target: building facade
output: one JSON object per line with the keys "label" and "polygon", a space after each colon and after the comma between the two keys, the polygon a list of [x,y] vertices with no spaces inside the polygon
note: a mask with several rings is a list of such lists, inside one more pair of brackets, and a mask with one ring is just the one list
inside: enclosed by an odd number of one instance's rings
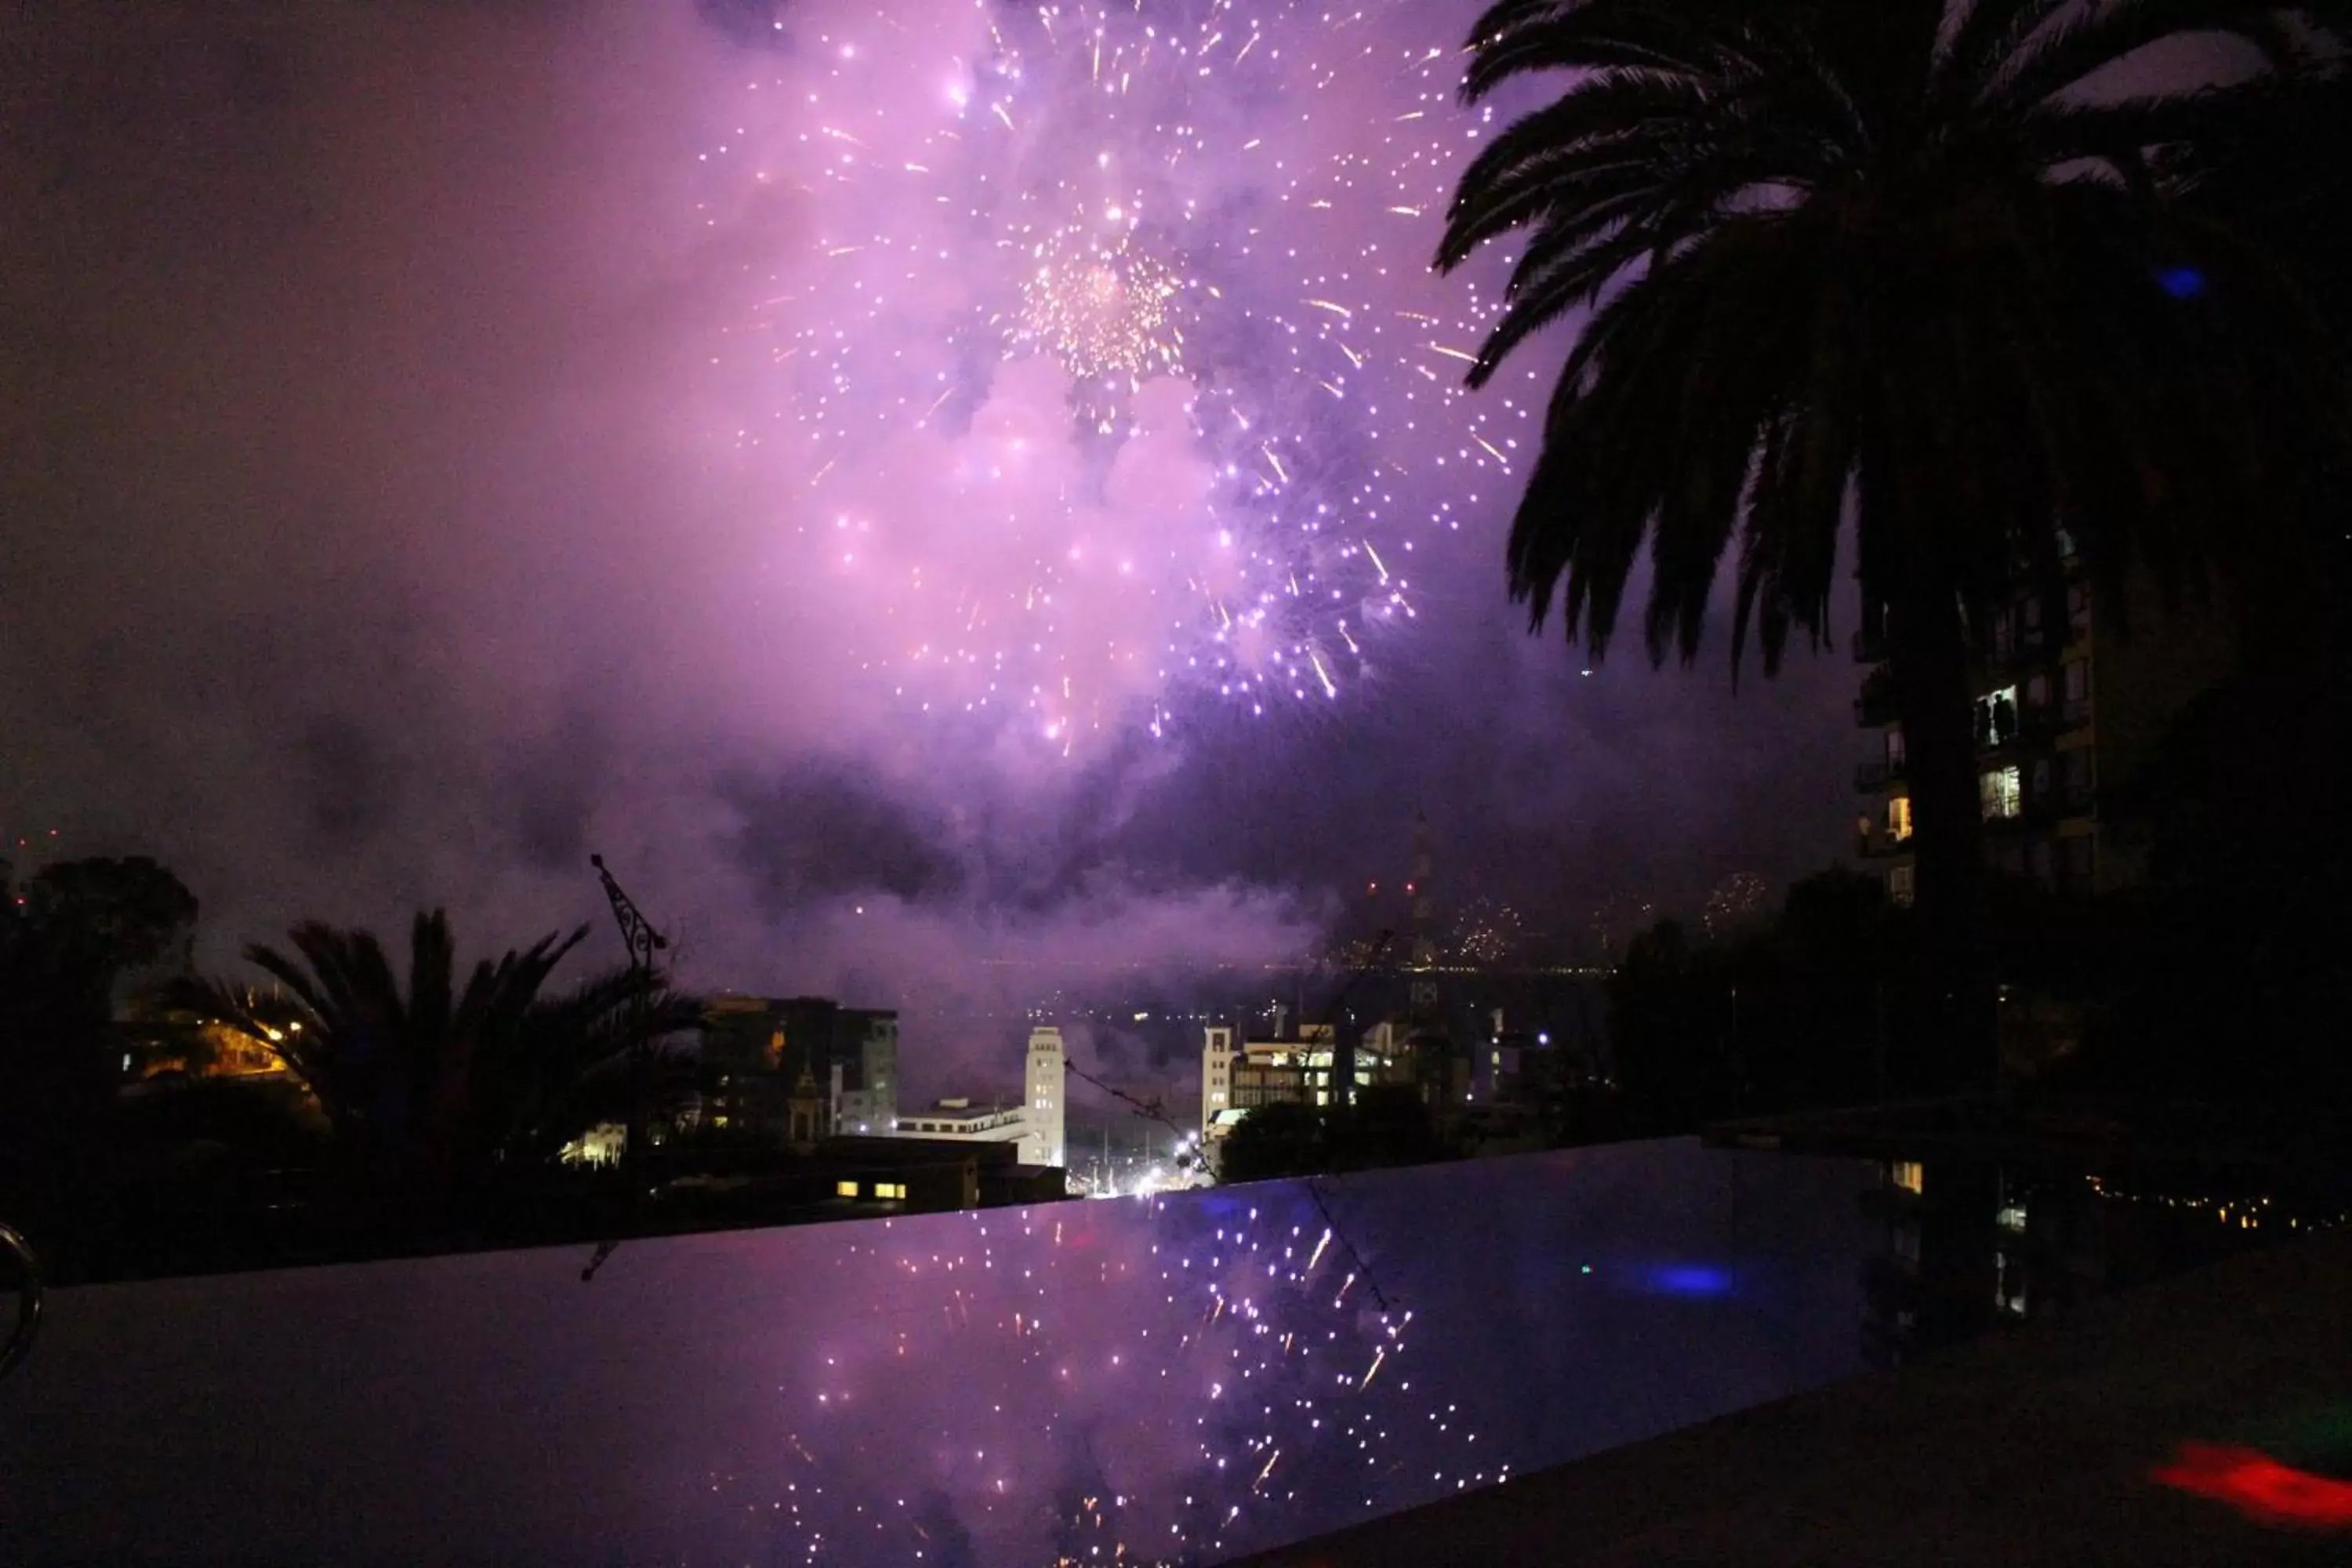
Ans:
{"label": "building facade", "polygon": [[1214,1024],[1205,1029],[1202,1057],[1201,1126],[1203,1142],[1223,1133],[1213,1130],[1228,1123],[1225,1112],[1232,1109],[1232,1071],[1241,1054],[1234,1026]]}
{"label": "building facade", "polygon": [[[2147,835],[2121,805],[2150,748],[2182,705],[2226,674],[2231,647],[2226,621],[2216,614],[2169,615],[2152,584],[2137,577],[2126,588],[2123,607],[2136,635],[2126,637],[2095,615],[2091,584],[2070,552],[2056,577],[2045,584],[2021,583],[1977,640],[1975,718],[1979,801],[1992,868],[2062,896],[2091,896],[2140,884],[2148,877]],[[1868,602],[1853,646],[1857,662],[1869,667],[1853,706],[1857,725],[1871,735],[1871,754],[1857,769],[1855,783],[1864,803],[1856,822],[1857,851],[1882,873],[1892,902],[1908,904],[1916,889],[1906,742],[1891,670],[1885,661],[1884,615]]]}
{"label": "building facade", "polygon": [[1066,1164],[1066,1061],[1059,1028],[1045,1026],[1031,1030],[1026,1051],[1024,1100],[1016,1106],[992,1101],[984,1104],[968,1097],[941,1099],[927,1109],[895,1117],[890,1130],[896,1136],[971,1143],[1010,1143],[1017,1145],[1017,1162],[1024,1166],[1063,1168]]}
{"label": "building facade", "polygon": [[1031,1136],[1031,1124],[1024,1108],[992,1105],[978,1106],[969,1098],[959,1097],[939,1100],[929,1108],[898,1118],[893,1131],[901,1136],[955,1142],[1025,1143]]}
{"label": "building facade", "polygon": [[[1202,1058],[1202,1142],[1205,1148],[1228,1136],[1248,1112],[1262,1106],[1281,1103],[1323,1108],[1331,1104],[1336,1040],[1332,1026],[1313,1024],[1301,1028],[1297,1038],[1235,1042],[1235,1032],[1229,1025],[1206,1027]],[[1383,1022],[1366,1030],[1357,1047],[1354,1079],[1360,1089],[1372,1085],[1412,1081],[1411,1055],[1398,1025]]]}
{"label": "building facade", "polygon": [[1058,1167],[1066,1166],[1066,1062],[1062,1035],[1056,1026],[1038,1026],[1030,1032],[1026,1058],[1024,1108],[1030,1126],[1022,1142],[1022,1163]]}
{"label": "building facade", "polygon": [[806,1142],[814,1138],[887,1132],[897,1119],[898,1022],[895,1011],[849,1008],[824,997],[772,998],[724,994],[709,998],[701,1031],[702,1122],[711,1132]]}
{"label": "building facade", "polygon": [[828,1085],[835,1131],[840,1135],[879,1134],[889,1131],[898,1114],[898,1020],[896,1012],[845,1008],[837,1010],[833,1027],[835,1048]]}

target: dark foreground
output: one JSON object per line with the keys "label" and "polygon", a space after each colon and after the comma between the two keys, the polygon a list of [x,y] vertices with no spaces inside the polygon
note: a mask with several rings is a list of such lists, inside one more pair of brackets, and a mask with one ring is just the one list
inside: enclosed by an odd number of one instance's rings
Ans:
{"label": "dark foreground", "polygon": [[[1264,1568],[1414,1568],[1426,1564],[1846,1563],[2329,1563],[2352,1560],[2352,1234],[2335,1232],[2146,1288],[1892,1373],[1857,1379],[1249,1560]],[[2226,1445],[2265,1453],[2330,1479],[2305,1485],[2242,1475],[2226,1500],[2158,1481],[2155,1472],[2178,1461],[2183,1443]],[[2249,1517],[2258,1508],[2265,1490],[2273,1518]]]}

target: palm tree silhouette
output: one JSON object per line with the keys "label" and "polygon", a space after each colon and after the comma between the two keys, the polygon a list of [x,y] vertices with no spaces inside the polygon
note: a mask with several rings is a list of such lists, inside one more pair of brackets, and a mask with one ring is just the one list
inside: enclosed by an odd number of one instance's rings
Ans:
{"label": "palm tree silhouette", "polygon": [[259,943],[246,948],[246,958],[278,983],[274,993],[205,979],[175,986],[173,1001],[266,1044],[315,1096],[339,1143],[363,1171],[376,1178],[442,1185],[486,1177],[497,1167],[542,1163],[593,1122],[637,1042],[654,1043],[696,1026],[700,1005],[668,990],[661,973],[624,968],[595,974],[564,993],[548,994],[551,973],[587,933],[587,926],[477,963],[459,985],[453,935],[445,912],[436,910],[414,918],[404,988],[379,939],[370,931],[305,921],[289,932],[292,954]]}
{"label": "palm tree silhouette", "polygon": [[[1508,544],[1510,590],[1538,628],[1558,599],[1568,636],[1604,652],[1643,547],[1652,563],[1644,630],[1653,662],[1696,657],[1718,568],[1734,546],[1733,673],[1752,633],[1769,677],[1798,629],[1817,647],[1826,636],[1841,532],[1851,525],[1865,613],[1879,617],[1910,764],[1919,902],[1955,1049],[1984,1050],[1992,1005],[1981,821],[1970,720],[1977,632],[2024,573],[2056,575],[2070,546],[2110,601],[2135,560],[2177,586],[2249,542],[2339,438],[2301,300],[2270,257],[2205,207],[2177,200],[2183,173],[2253,96],[2331,68],[2324,43],[2348,17],[2341,1],[2109,0],[1502,0],[1475,25],[1463,94],[1473,103],[1529,72],[1571,71],[1564,92],[1499,135],[1463,174],[1435,263],[1450,271],[1488,243],[1528,229],[1501,312],[1467,379],[1480,386],[1534,333],[1572,313],[1588,312],[1559,379]],[[2242,82],[2184,89],[2100,74],[2155,43],[2196,32],[2234,34],[2268,63]]]}

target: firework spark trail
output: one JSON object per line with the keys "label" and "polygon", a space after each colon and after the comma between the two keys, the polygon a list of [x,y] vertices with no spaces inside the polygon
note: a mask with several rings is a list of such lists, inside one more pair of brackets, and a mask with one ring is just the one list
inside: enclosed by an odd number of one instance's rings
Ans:
{"label": "firework spark trail", "polygon": [[1333,16],[1297,4],[1044,5],[950,0],[888,6],[819,1],[793,12],[795,52],[754,76],[704,161],[704,215],[715,228],[763,214],[775,241],[746,266],[745,308],[766,329],[735,340],[761,347],[716,372],[745,410],[733,437],[750,473],[772,475],[803,586],[850,605],[844,653],[909,712],[1067,755],[1128,730],[1332,701],[1365,680],[1416,610],[1412,556],[1442,542],[1508,470],[1529,400],[1517,386],[1470,402],[1458,386],[1460,343],[1478,342],[1497,301],[1428,278],[1429,220],[1486,127],[1483,113],[1454,110],[1452,43],[1466,18],[1398,1]]}

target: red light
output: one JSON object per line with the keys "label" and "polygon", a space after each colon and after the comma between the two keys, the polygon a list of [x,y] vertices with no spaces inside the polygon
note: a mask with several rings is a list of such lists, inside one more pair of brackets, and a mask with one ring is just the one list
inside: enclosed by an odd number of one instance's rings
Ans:
{"label": "red light", "polygon": [[2152,1479],[2177,1490],[2221,1501],[2249,1519],[2270,1527],[2327,1531],[2352,1530],[2352,1483],[2300,1470],[2253,1449],[2194,1442],[2182,1444],[2174,1463],[2156,1468]]}

